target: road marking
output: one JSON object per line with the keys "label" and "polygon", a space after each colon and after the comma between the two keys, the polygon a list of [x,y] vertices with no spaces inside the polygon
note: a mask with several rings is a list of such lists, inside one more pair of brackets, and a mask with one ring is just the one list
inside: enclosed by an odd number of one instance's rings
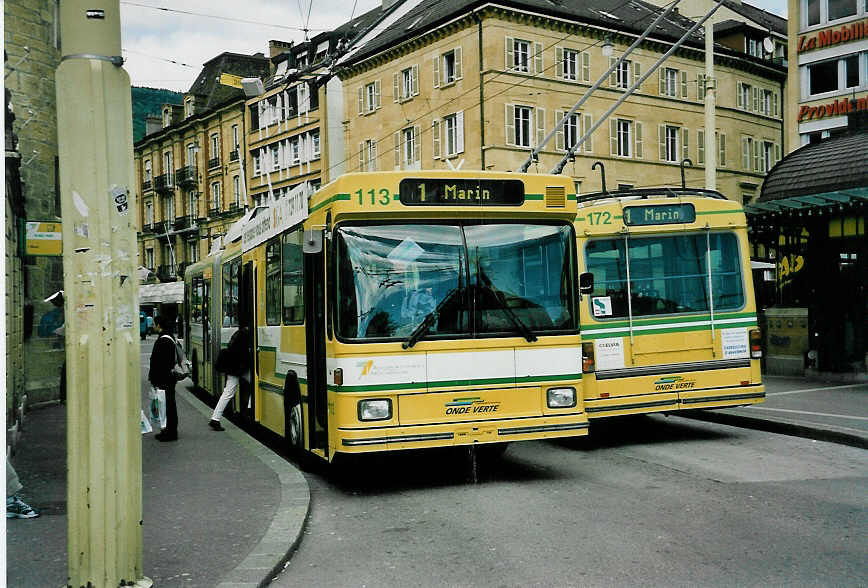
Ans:
{"label": "road marking", "polygon": [[802,389],[780,392],[766,392],[767,396],[774,396],[795,394],[811,392],[846,389],[864,387],[868,386],[865,382],[860,384],[845,385],[816,388]]}
{"label": "road marking", "polygon": [[817,416],[851,419],[868,421],[868,417],[864,417],[848,415],[816,412],[774,408],[755,406],[751,406],[749,410],[760,410],[781,412]]}

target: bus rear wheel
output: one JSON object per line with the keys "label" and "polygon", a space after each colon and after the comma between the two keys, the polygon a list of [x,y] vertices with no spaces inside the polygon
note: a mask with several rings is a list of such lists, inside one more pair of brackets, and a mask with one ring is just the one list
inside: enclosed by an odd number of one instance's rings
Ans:
{"label": "bus rear wheel", "polygon": [[303,450],[304,446],[303,435],[303,421],[301,405],[297,403],[290,408],[289,423],[289,437],[290,447],[297,452]]}

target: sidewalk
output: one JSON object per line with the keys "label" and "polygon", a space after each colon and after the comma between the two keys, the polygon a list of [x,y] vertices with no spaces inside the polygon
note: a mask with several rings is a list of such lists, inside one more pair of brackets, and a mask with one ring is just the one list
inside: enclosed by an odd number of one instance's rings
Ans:
{"label": "sidewalk", "polygon": [[[214,432],[206,425],[212,411],[188,391],[189,379],[178,385],[179,441],[161,444],[150,434],[142,435],[143,550],[144,574],[159,587],[243,588],[264,585],[280,571],[298,543],[309,508],[310,495],[306,478],[291,464],[224,419],[225,432]],[[65,587],[67,575],[66,446],[66,407],[56,404],[28,410],[22,441],[13,462],[24,485],[22,496],[43,515],[35,519],[7,519],[7,581],[9,587]],[[142,344],[142,362],[147,363],[153,338]]]}
{"label": "sidewalk", "polygon": [[794,377],[764,376],[767,397],[764,403],[736,408],[683,412],[678,415],[696,419],[837,443],[868,449],[868,382],[856,383],[846,383]]}

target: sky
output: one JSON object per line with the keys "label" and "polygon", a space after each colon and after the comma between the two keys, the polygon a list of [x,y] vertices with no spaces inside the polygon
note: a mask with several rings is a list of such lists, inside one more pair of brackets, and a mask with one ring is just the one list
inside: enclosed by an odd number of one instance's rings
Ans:
{"label": "sky", "polygon": [[[183,92],[189,88],[205,62],[225,51],[244,54],[267,53],[269,39],[300,42],[304,40],[306,27],[311,38],[323,30],[330,30],[377,6],[381,0],[233,0],[120,0],[121,10],[122,40],[126,70],[130,76],[132,85],[168,89]],[[751,0],[752,5],[786,17],[787,0]]]}

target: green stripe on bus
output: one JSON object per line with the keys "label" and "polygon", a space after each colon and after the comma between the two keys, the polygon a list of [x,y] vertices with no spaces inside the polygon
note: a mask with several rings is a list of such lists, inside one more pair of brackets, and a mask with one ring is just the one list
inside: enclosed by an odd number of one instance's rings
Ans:
{"label": "green stripe on bus", "polygon": [[[710,321],[712,317],[708,314],[688,317],[676,317],[653,319],[634,319],[633,323],[633,327],[673,324],[702,321]],[[594,323],[586,323],[581,325],[582,330],[596,330],[623,327],[629,327],[629,321],[618,321],[616,322]],[[715,316],[715,321],[744,318],[756,318],[756,312],[747,312],[745,313],[722,313]]]}
{"label": "green stripe on bus", "polygon": [[[668,333],[673,333],[695,331],[711,331],[711,324],[701,325],[673,328],[664,328],[642,331],[633,331],[633,337],[649,335],[656,335]],[[581,336],[582,340],[590,340],[598,338],[621,337],[626,337],[630,335],[629,329],[610,332],[606,332],[590,333],[583,331]],[[746,322],[730,323],[723,325],[715,324],[715,330],[718,331],[725,328],[750,327],[757,327],[756,321],[744,321]]]}
{"label": "green stripe on bus", "polygon": [[349,193],[338,193],[333,196],[314,206],[309,209],[309,214],[336,201],[349,201],[351,197]]}
{"label": "green stripe on bus", "polygon": [[528,201],[540,201],[544,200],[544,195],[540,193],[526,193],[525,196],[525,200]]}

